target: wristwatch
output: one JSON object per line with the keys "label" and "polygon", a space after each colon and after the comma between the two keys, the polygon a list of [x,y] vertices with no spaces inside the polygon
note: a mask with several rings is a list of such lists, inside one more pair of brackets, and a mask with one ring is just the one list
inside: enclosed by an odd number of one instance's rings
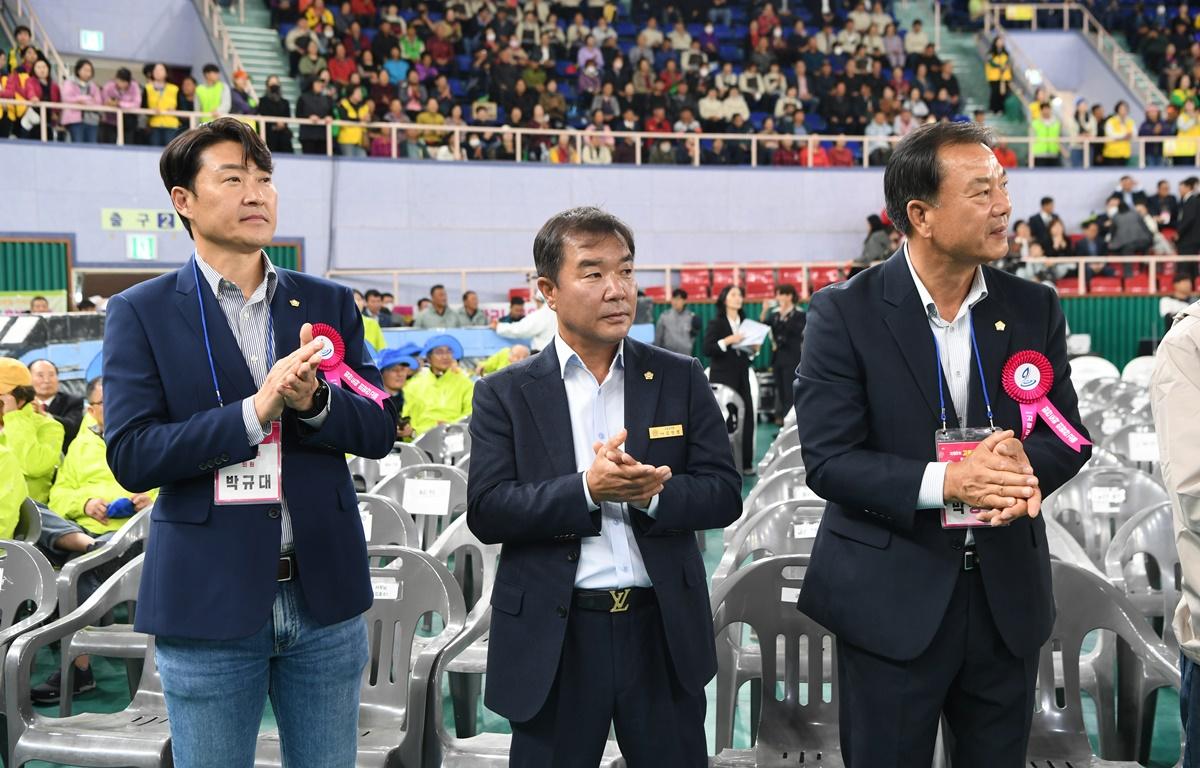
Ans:
{"label": "wristwatch", "polygon": [[314,418],[320,414],[327,406],[329,398],[329,388],[327,384],[324,380],[320,380],[313,396],[312,406],[307,411],[297,411],[298,418],[303,419],[309,419]]}

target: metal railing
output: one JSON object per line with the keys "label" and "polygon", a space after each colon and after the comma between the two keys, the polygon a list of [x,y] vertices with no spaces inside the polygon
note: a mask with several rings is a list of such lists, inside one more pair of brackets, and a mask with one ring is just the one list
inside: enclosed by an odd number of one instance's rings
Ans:
{"label": "metal railing", "polygon": [[[325,156],[336,155],[334,128],[358,128],[386,136],[389,144],[387,157],[400,158],[400,146],[406,133],[442,135],[461,148],[471,134],[491,138],[511,136],[516,163],[527,162],[522,153],[530,144],[565,135],[571,137],[574,151],[581,157],[584,143],[596,138],[608,145],[626,139],[634,139],[634,165],[648,164],[648,143],[667,140],[684,147],[690,155],[686,164],[702,166],[703,143],[721,139],[724,143],[744,146],[748,154],[748,166],[757,167],[766,151],[789,136],[776,134],[618,132],[601,132],[577,129],[529,128],[443,125],[403,122],[363,122],[333,119],[287,118],[256,115],[231,115],[254,125],[265,139],[268,123],[292,127],[319,126],[323,131]],[[1164,155],[1176,165],[1200,165],[1200,134],[1180,137],[1134,137],[1127,140],[1132,152],[1126,167],[1146,168],[1156,165],[1155,158],[1145,150],[1152,145],[1162,145]],[[844,142],[847,147],[861,147],[863,151],[855,164],[860,167],[883,167],[870,162],[871,150],[884,144],[894,145],[900,137],[872,137],[838,134],[792,136],[796,148],[806,150],[806,161],[801,167],[821,167],[814,162],[817,146],[831,142]],[[55,102],[0,99],[0,107],[37,108],[41,117],[39,139],[44,142],[55,139],[49,119],[55,112],[81,110],[82,105]],[[199,112],[129,109],[89,104],[83,111],[121,115],[176,116],[189,128],[211,116]],[[1084,150],[1079,168],[1092,167],[1091,153],[1094,147],[1117,141],[1102,137],[1062,137],[1058,142],[1060,151],[1074,149]],[[1036,137],[999,137],[1010,145],[1033,147]],[[123,119],[116,119],[116,145],[128,144]],[[1036,168],[1036,158],[1030,150],[1024,164]]]}
{"label": "metal railing", "polygon": [[[0,8],[10,10],[14,19],[30,28],[31,32],[31,44],[43,51],[55,72],[59,73],[61,78],[67,70],[61,57],[31,4],[29,0],[0,0]],[[0,13],[0,27],[10,39],[15,40],[15,34],[4,19],[4,14]]]}
{"label": "metal railing", "polygon": [[[1055,12],[1061,14],[1061,30],[1078,30],[1143,104],[1155,104],[1163,108],[1167,102],[1167,97],[1158,87],[1155,77],[1144,70],[1137,56],[1125,50],[1097,19],[1086,6],[1075,2],[1060,3],[987,3],[984,13],[984,30],[986,38],[1005,28],[1005,23],[1029,24],[1028,29],[1039,30],[1039,11]],[[1015,9],[1021,9],[1018,18],[1009,18]]]}
{"label": "metal railing", "polygon": [[[224,23],[220,6],[215,0],[192,0],[209,35],[215,46],[227,77],[230,81],[234,72],[245,69],[228,28]],[[244,0],[239,0],[239,12],[244,23]]]}

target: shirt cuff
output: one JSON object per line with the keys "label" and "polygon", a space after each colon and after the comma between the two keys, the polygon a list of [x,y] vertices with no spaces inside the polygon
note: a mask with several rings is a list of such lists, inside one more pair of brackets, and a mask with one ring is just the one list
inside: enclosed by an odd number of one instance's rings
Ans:
{"label": "shirt cuff", "polygon": [[631,506],[643,512],[652,519],[656,519],[659,500],[659,494],[655,494],[651,499],[648,506],[644,508],[636,504],[631,504]]}
{"label": "shirt cuff", "polygon": [[722,352],[728,351],[727,350],[727,346],[723,339],[717,342],[717,344]]}
{"label": "shirt cuff", "polygon": [[307,426],[315,430],[319,430],[322,426],[329,414],[331,409],[332,397],[327,397],[324,407],[317,415],[309,418],[300,418],[299,420]]}
{"label": "shirt cuff", "polygon": [[941,509],[945,507],[944,490],[945,475],[949,462],[932,462],[927,465],[923,475],[916,507],[918,509]]}
{"label": "shirt cuff", "polygon": [[600,506],[593,501],[588,488],[586,470],[581,475],[585,497],[587,503],[590,511],[596,511],[600,509]]}
{"label": "shirt cuff", "polygon": [[253,396],[243,399],[242,404],[243,421],[249,446],[256,446],[262,443],[268,434],[268,432],[258,420],[253,401]]}

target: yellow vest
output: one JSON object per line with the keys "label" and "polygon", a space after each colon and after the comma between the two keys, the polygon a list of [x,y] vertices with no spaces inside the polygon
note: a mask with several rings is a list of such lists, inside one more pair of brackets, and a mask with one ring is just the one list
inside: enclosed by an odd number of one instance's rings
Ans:
{"label": "yellow vest", "polygon": [[1012,81],[1012,73],[1009,56],[1006,52],[995,56],[989,55],[985,62],[985,75],[988,82],[1007,81]]}
{"label": "yellow vest", "polygon": [[1032,148],[1033,153],[1035,157],[1057,157],[1060,153],[1059,139],[1061,134],[1061,124],[1057,119],[1048,124],[1039,119],[1032,122],[1031,126],[1035,137]]}
{"label": "yellow vest", "polygon": [[[1126,159],[1131,158],[1132,150],[1131,141],[1127,139],[1109,140],[1103,146],[1103,158]],[[1115,115],[1105,120],[1105,135],[1109,136],[1125,134],[1130,135],[1136,134],[1136,126],[1131,118],[1126,118],[1124,123],[1119,116]]]}
{"label": "yellow vest", "polygon": [[[179,91],[178,86],[168,82],[164,86],[161,93],[157,92],[151,82],[146,85],[145,90],[147,105],[149,109],[160,109],[166,111],[176,110],[178,106],[178,97]],[[156,115],[149,118],[148,124],[150,128],[163,128],[176,129],[181,126],[180,118],[167,115]]]}
{"label": "yellow vest", "polygon": [[[348,126],[342,125],[336,138],[337,144],[350,145],[362,145],[365,132],[363,128],[358,126]],[[362,104],[356,109],[348,99],[344,99],[339,103],[345,120],[358,120],[361,114]]]}

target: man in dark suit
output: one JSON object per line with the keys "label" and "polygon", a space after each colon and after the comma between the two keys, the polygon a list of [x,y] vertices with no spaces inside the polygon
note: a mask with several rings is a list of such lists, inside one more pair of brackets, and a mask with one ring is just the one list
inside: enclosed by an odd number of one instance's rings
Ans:
{"label": "man in dark suit", "polygon": [[[929,765],[940,716],[945,713],[955,740],[954,764],[981,768],[1022,765],[1029,731],[1038,654],[1053,625],[1054,608],[1041,499],[1075,474],[1091,453],[1072,449],[1041,421],[1023,443],[1010,431],[1020,426],[1019,406],[1001,387],[1001,369],[1013,354],[1027,349],[1043,354],[1053,367],[1053,387],[1046,395],[1071,424],[1079,421],[1066,353],[1063,315],[1053,290],[985,266],[1004,256],[1010,208],[1005,172],[991,153],[988,129],[964,122],[923,126],[899,143],[884,175],[888,216],[909,241],[885,263],[812,297],[796,389],[798,428],[810,487],[828,502],[797,607],[836,633],[843,757],[850,768]],[[935,432],[948,428],[989,427],[998,428],[958,464],[937,461]],[[944,526],[943,507],[959,502],[984,511],[962,516],[987,525],[965,529]]]}
{"label": "man in dark suit", "polygon": [[350,290],[322,279],[274,267],[261,250],[274,236],[277,205],[269,152],[253,129],[231,118],[222,118],[177,136],[163,152],[159,172],[195,245],[195,254],[182,269],[139,284],[109,301],[103,355],[107,459],[120,485],[137,492],[159,486],[142,573],[135,628],[156,636],[156,656],[170,718],[174,764],[183,767],[251,764],[264,701],[269,693],[279,725],[285,763],[349,768],[355,764],[359,689],[368,654],[364,612],[373,601],[364,537],[345,454],[381,458],[392,449],[396,415],[384,396],[383,406],[316,375],[326,343],[313,337],[312,322],[329,323],[344,339],[344,364],[377,389],[380,375],[364,354],[363,324]]}
{"label": "man in dark suit", "polygon": [[[1180,199],[1177,223],[1177,234],[1176,251],[1182,255],[1193,255],[1200,254],[1200,178],[1194,176],[1184,179],[1180,184]],[[1180,262],[1177,266],[1177,273],[1195,277],[1197,273],[1196,262]]]}
{"label": "man in dark suit", "polygon": [[83,417],[83,399],[61,391],[57,366],[48,359],[40,359],[33,362],[29,367],[32,377],[36,397],[35,402],[49,415],[62,424],[64,428],[63,454],[78,433]]}
{"label": "man in dark suit", "polygon": [[1048,253],[1052,250],[1052,239],[1049,232],[1050,224],[1059,218],[1054,211],[1054,199],[1048,196],[1042,198],[1040,204],[1040,210],[1028,218],[1028,223],[1032,238],[1042,245],[1044,250]]}
{"label": "man in dark suit", "polygon": [[621,220],[597,208],[576,208],[553,216],[540,231],[533,246],[539,288],[558,317],[555,341],[537,355],[483,379],[476,385],[471,426],[473,459],[468,488],[468,526],[483,542],[504,544],[493,593],[485,704],[512,722],[511,766],[596,766],[613,723],[621,750],[632,765],[693,766],[706,764],[704,687],[717,670],[705,573],[693,532],[731,524],[740,513],[740,488],[721,414],[697,360],[627,339],[636,301],[633,234]]}

